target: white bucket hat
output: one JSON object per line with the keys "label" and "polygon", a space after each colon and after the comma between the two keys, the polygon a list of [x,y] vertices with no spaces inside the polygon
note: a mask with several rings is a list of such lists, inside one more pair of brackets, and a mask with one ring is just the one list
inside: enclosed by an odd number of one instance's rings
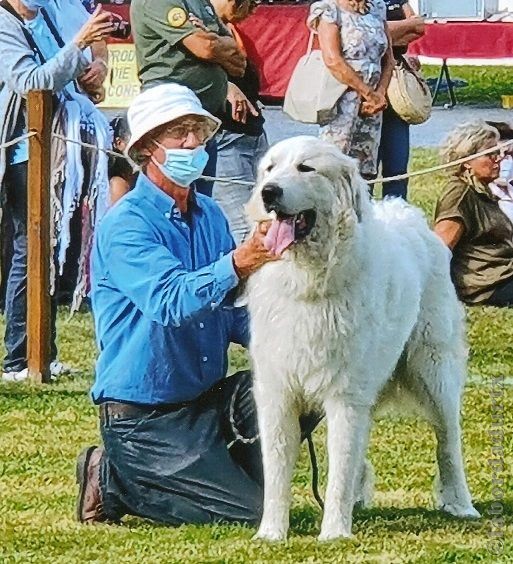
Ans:
{"label": "white bucket hat", "polygon": [[193,91],[186,87],[175,83],[169,83],[156,86],[144,91],[134,98],[127,112],[127,117],[131,135],[125,151],[129,156],[133,145],[149,132],[162,125],[187,115],[195,115],[207,118],[212,122],[212,137],[220,127],[221,121],[203,108],[198,98]]}

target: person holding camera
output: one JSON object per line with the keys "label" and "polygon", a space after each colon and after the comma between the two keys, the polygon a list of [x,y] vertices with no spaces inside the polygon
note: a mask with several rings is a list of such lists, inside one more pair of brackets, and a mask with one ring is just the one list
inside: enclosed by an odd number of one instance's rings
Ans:
{"label": "person holding camera", "polygon": [[[103,40],[113,29],[110,14],[97,8],[70,42],[63,43],[46,8],[50,0],[1,0],[0,5],[0,58],[3,66],[0,81],[0,143],[6,143],[27,133],[26,98],[30,90],[51,90],[54,94],[54,118],[52,130],[79,141],[82,126],[90,132],[94,127],[95,135],[101,135],[102,116],[89,99],[77,92],[75,81],[91,63],[83,54],[94,43]],[[12,257],[6,288],[5,311],[6,321],[5,340],[6,354],[3,367],[3,380],[20,381],[28,377],[26,352],[27,214],[27,185],[28,141],[24,139],[0,151],[0,181],[3,199],[3,220],[10,222],[13,233]],[[58,252],[60,258],[65,255],[69,242],[69,222],[82,197],[85,174],[80,149],[70,154],[66,144],[53,139],[52,144],[53,153],[52,194],[62,194],[62,201],[57,205],[54,201],[53,212],[59,207],[59,215],[53,215],[54,232],[52,239],[59,239]],[[96,199],[93,195],[102,189],[101,163],[99,159],[92,168],[93,173],[87,187],[87,194],[94,205]],[[56,361],[55,322],[53,318],[52,331],[52,376],[63,372],[63,365]]]}
{"label": "person holding camera", "polygon": [[[191,89],[198,97],[203,107],[213,115],[217,115],[223,112],[228,94],[228,76],[241,77],[244,73],[246,66],[246,58],[229,31],[222,23],[208,0],[133,0],[130,9],[133,36],[136,50],[139,77],[143,90],[165,83],[178,83]],[[217,155],[217,148],[215,140],[210,140],[206,148],[209,155],[209,160],[203,172],[208,176],[215,176]],[[211,196],[213,182],[197,179],[196,190]],[[240,97],[241,104],[246,104],[245,97]],[[202,22],[202,28],[195,25],[197,21]]]}
{"label": "person holding camera", "polygon": [[[108,51],[106,41],[102,40],[93,43],[90,48],[84,50],[84,54],[91,62],[77,79],[77,83],[84,93],[97,105],[105,99],[105,91],[103,84],[108,73]],[[65,43],[72,41],[74,36],[87,21],[91,15],[80,0],[51,0],[46,8],[53,20],[60,35]]]}

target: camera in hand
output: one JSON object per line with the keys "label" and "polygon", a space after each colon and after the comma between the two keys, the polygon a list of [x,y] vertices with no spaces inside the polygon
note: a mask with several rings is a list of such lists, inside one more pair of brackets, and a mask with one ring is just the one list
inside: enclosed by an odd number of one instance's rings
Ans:
{"label": "camera in hand", "polygon": [[122,19],[122,17],[117,14],[113,13],[111,22],[114,26],[114,30],[110,34],[112,38],[119,39],[123,40],[128,39],[131,33],[131,27],[130,23]]}

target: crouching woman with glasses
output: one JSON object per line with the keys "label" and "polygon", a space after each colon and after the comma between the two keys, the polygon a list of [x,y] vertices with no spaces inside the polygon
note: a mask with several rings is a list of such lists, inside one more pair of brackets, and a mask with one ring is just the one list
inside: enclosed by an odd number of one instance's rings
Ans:
{"label": "crouching woman with glasses", "polygon": [[[454,172],[437,204],[435,215],[435,231],[452,251],[451,272],[460,300],[468,304],[503,306],[513,306],[513,223],[499,206],[499,198],[494,194],[490,185],[499,177],[501,156],[497,151],[473,159],[459,166]],[[482,121],[459,125],[448,137],[441,152],[444,162],[451,162],[494,147],[499,143],[499,131]]]}

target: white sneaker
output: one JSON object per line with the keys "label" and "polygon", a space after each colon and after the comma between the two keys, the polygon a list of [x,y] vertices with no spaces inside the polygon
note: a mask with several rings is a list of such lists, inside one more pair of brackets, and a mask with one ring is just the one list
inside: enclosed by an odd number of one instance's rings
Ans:
{"label": "white sneaker", "polygon": [[19,382],[24,381],[28,379],[28,368],[18,371],[3,372],[2,376],[2,380],[8,382]]}
{"label": "white sneaker", "polygon": [[[59,361],[52,361],[50,365],[50,375],[52,380],[54,380],[60,376],[69,375],[72,371],[71,367],[68,366]],[[28,379],[28,368],[18,371],[3,372],[2,376],[2,380],[9,382],[19,382],[24,381]]]}

